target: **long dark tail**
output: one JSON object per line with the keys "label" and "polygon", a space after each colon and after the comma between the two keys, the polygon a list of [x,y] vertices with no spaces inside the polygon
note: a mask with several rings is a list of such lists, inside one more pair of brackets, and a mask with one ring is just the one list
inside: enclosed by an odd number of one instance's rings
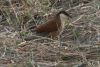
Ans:
{"label": "long dark tail", "polygon": [[23,39],[27,41],[28,41],[40,38],[42,36],[36,36],[32,35],[34,36],[27,36]]}
{"label": "long dark tail", "polygon": [[38,33],[34,35],[30,36],[26,36],[24,39],[24,40],[28,41],[36,39],[43,37],[44,37],[50,33],[48,32],[40,32],[42,33]]}

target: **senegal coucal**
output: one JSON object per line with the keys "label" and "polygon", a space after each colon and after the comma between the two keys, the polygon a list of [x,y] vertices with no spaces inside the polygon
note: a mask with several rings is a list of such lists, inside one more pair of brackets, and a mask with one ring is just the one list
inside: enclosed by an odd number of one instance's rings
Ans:
{"label": "senegal coucal", "polygon": [[[61,11],[59,12],[51,19],[41,25],[35,29],[34,28],[34,33],[35,31],[37,36],[41,36],[51,38],[51,37],[54,38],[62,32],[64,28],[65,21],[69,20],[68,19],[68,17],[73,18],[65,11]],[[36,39],[39,37],[35,37],[35,35],[31,36],[29,36],[25,37],[25,40],[29,40]]]}

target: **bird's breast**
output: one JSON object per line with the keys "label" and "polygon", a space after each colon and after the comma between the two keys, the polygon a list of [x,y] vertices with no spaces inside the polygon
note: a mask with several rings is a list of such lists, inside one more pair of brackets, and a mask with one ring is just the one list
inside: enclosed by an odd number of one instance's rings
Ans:
{"label": "bird's breast", "polygon": [[66,22],[62,22],[60,28],[59,27],[60,32],[62,32],[64,28],[64,23]]}

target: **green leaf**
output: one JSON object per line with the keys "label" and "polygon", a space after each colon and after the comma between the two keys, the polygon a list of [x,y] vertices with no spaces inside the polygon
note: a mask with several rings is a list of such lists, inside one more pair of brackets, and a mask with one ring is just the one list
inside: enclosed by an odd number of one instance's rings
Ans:
{"label": "green leaf", "polygon": [[31,58],[29,58],[29,62],[31,62]]}
{"label": "green leaf", "polygon": [[43,3],[47,0],[41,0],[41,3]]}
{"label": "green leaf", "polygon": [[10,20],[10,17],[8,13],[9,12],[6,12],[8,20],[9,18]]}
{"label": "green leaf", "polygon": [[73,35],[76,35],[75,30],[74,28],[73,31]]}
{"label": "green leaf", "polygon": [[72,4],[73,4],[73,0],[70,0]]}
{"label": "green leaf", "polygon": [[21,34],[24,35],[25,33],[24,29],[22,32],[21,30]]}
{"label": "green leaf", "polygon": [[51,39],[53,39],[52,34],[51,35]]}

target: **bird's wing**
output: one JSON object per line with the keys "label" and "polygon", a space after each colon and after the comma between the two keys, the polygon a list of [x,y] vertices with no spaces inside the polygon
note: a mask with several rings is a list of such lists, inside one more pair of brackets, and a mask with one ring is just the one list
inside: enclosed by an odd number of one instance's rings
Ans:
{"label": "bird's wing", "polygon": [[45,23],[41,25],[37,28],[35,29],[36,33],[43,32],[53,32],[58,30],[58,27],[60,27],[61,23],[60,19],[53,17],[55,18],[53,18]]}

